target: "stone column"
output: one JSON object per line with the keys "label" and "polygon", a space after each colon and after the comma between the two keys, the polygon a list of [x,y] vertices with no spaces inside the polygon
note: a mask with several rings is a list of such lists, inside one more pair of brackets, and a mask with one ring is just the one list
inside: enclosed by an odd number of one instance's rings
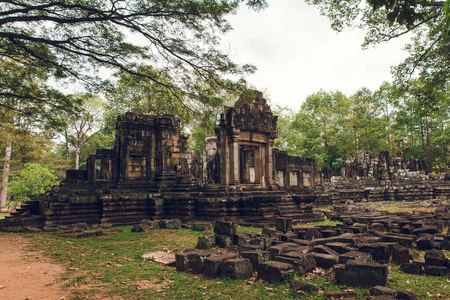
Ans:
{"label": "stone column", "polygon": [[231,167],[231,176],[230,185],[238,185],[240,184],[239,175],[240,172],[239,167],[239,145],[238,140],[239,142],[239,135],[234,133],[231,137]]}
{"label": "stone column", "polygon": [[274,186],[273,171],[273,139],[269,139],[267,144],[265,153],[266,157],[265,162],[265,177],[267,186]]}

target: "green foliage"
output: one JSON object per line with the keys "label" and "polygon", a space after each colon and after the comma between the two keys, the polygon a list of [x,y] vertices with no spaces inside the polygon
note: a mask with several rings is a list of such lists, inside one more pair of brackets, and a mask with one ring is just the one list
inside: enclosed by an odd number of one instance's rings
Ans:
{"label": "green foliage", "polygon": [[52,171],[45,167],[35,163],[27,163],[24,167],[19,176],[15,177],[9,184],[9,193],[13,198],[15,202],[21,202],[29,200],[33,197],[46,192],[51,187],[57,183],[57,178]]}
{"label": "green foliage", "polygon": [[[238,65],[230,60],[229,56],[221,50],[220,36],[232,29],[225,17],[236,12],[243,3],[256,10],[262,9],[267,5],[265,0],[220,0],[206,1],[188,0],[184,1],[130,0],[121,1],[109,0],[83,1],[63,0],[59,1],[39,0],[21,0],[3,3],[0,7],[0,61],[10,60],[18,64],[18,69],[37,74],[45,81],[52,79],[62,84],[71,84],[75,81],[82,84],[87,84],[90,89],[103,89],[106,85],[97,75],[100,68],[108,69],[112,72],[122,71],[141,78],[145,78],[160,86],[168,94],[178,94],[196,101],[201,99],[205,89],[225,90],[233,86],[241,86],[241,82],[225,79],[225,75],[242,75],[253,72],[255,68],[249,65]],[[66,97],[52,89],[45,87],[36,90],[28,85],[18,85],[16,80],[11,80],[5,75],[0,77],[0,84],[7,92],[2,95],[29,100],[26,112],[36,113],[36,109],[52,107],[69,111],[74,109],[75,98]],[[142,72],[140,64],[152,65],[158,68],[159,72]],[[199,79],[204,83],[204,89],[196,84]],[[175,80],[166,82],[167,76]],[[204,100],[209,102],[214,100],[209,98]]]}
{"label": "green foliage", "polygon": [[413,75],[418,75],[424,79],[445,82],[449,81],[448,65],[450,65],[450,44],[448,38],[448,34],[450,26],[449,9],[449,0],[445,2],[439,1],[422,1],[408,0],[404,1],[388,0],[369,0],[365,1],[353,0],[344,1],[336,0],[306,0],[310,4],[317,5],[323,14],[329,18],[333,29],[340,31],[347,27],[359,28],[366,32],[363,47],[388,41],[410,33],[413,42],[405,47],[411,55],[393,70],[398,85],[406,85]]}

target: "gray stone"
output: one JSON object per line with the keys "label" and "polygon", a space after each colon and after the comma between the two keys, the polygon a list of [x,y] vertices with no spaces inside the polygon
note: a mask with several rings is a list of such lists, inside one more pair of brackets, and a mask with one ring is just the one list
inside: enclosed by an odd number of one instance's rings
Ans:
{"label": "gray stone", "polygon": [[339,255],[339,264],[344,264],[348,262],[350,260],[354,260],[364,262],[372,262],[372,257],[370,253],[355,251],[352,251]]}
{"label": "gray stone", "polygon": [[199,249],[208,249],[214,247],[216,244],[216,237],[214,236],[199,236],[198,238],[198,242],[196,248]]}
{"label": "gray stone", "polygon": [[218,235],[226,235],[231,236],[236,235],[236,226],[233,222],[229,221],[221,221],[217,220],[214,224],[214,233]]}
{"label": "gray stone", "polygon": [[220,268],[221,266],[226,260],[238,257],[239,253],[227,253],[221,255],[209,257],[204,260],[204,274],[207,276],[211,277],[215,277],[220,276]]}
{"label": "gray stone", "polygon": [[270,251],[248,251],[244,252],[240,252],[240,256],[249,259],[251,263],[254,270],[257,270],[260,263],[268,261],[271,259],[271,255]]}
{"label": "gray stone", "polygon": [[268,282],[279,282],[281,281],[294,271],[293,265],[286,263],[274,261],[268,261],[260,264],[258,270],[258,279],[264,280]]}
{"label": "gray stone", "polygon": [[220,267],[220,271],[221,275],[241,279],[246,279],[252,277],[253,273],[253,268],[251,263],[249,259],[236,257],[237,258],[233,258],[225,260]]}
{"label": "gray stone", "polygon": [[375,286],[379,285],[382,286],[386,286],[387,282],[388,273],[388,269],[386,265],[372,263],[358,262],[360,261],[350,260],[344,265],[335,265],[335,277],[336,283],[348,286],[357,287],[362,287],[366,288]]}
{"label": "gray stone", "polygon": [[318,267],[322,268],[327,269],[332,267],[339,262],[339,257],[334,255],[325,254],[317,253],[312,253],[313,256],[317,266]]}

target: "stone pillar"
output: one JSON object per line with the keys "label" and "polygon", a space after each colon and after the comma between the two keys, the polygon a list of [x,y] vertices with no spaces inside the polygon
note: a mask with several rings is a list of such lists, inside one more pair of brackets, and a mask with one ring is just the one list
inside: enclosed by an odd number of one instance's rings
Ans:
{"label": "stone pillar", "polygon": [[270,139],[269,140],[266,147],[265,154],[265,181],[267,186],[274,186],[275,184],[273,176],[273,141],[274,140]]}
{"label": "stone pillar", "polygon": [[240,184],[239,175],[240,172],[239,167],[240,169],[239,162],[239,142],[238,144],[239,139],[239,135],[234,133],[231,137],[231,166],[231,179],[229,183],[231,185],[238,185]]}

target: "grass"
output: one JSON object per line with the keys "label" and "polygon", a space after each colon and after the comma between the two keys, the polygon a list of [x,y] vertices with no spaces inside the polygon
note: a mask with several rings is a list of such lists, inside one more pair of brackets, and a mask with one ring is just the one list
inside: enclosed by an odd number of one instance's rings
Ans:
{"label": "grass", "polygon": [[10,215],[10,213],[8,213],[0,212],[0,219],[5,219],[6,216]]}

